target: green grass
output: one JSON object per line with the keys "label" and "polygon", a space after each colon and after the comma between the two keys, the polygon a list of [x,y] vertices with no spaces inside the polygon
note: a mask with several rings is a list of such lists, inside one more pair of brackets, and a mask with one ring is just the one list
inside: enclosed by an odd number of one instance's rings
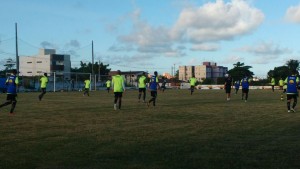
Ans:
{"label": "green grass", "polygon": [[[148,108],[146,104],[137,102],[138,91],[128,91],[124,94],[122,110],[113,111],[113,94],[105,91],[91,92],[91,97],[83,97],[81,92],[67,92],[47,93],[42,101],[38,102],[38,93],[20,93],[14,116],[9,116],[10,105],[0,109],[0,169],[81,169],[100,168],[107,169],[111,168],[150,169],[169,169],[180,168],[184,169],[215,168],[240,169],[275,169],[300,168],[300,113],[287,113],[286,101],[280,101],[280,95],[279,91],[272,92],[268,90],[250,90],[248,103],[244,103],[241,99],[241,93],[232,96],[232,101],[226,102],[224,90],[196,90],[194,95],[190,95],[188,90],[168,90],[164,93],[158,92],[157,106]],[[1,94],[0,99],[4,102],[6,98],[6,94]]]}

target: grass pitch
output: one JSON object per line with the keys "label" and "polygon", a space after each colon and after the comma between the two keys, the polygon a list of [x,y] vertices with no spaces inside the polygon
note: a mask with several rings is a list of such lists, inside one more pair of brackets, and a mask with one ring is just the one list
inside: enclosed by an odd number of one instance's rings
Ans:
{"label": "grass pitch", "polygon": [[[188,90],[167,90],[158,93],[157,106],[148,108],[145,103],[137,103],[138,91],[126,91],[123,97],[122,110],[113,111],[113,94],[105,91],[91,92],[91,97],[83,97],[81,92],[65,92],[47,93],[42,101],[38,101],[38,93],[20,93],[14,116],[9,116],[10,105],[0,109],[0,169],[85,169],[96,168],[111,169],[118,168],[123,169],[127,168],[134,169],[172,169],[176,168],[189,169],[209,168],[248,169],[260,168],[264,169],[285,168],[300,168],[300,110],[296,113],[287,113],[286,101],[280,101],[280,92],[267,90],[250,90],[247,104],[241,100],[241,91],[236,95],[232,94],[232,100],[227,103],[224,90],[198,90],[191,96]],[[6,94],[0,94],[0,100],[4,102],[6,98]],[[148,93],[147,100],[151,97]]]}

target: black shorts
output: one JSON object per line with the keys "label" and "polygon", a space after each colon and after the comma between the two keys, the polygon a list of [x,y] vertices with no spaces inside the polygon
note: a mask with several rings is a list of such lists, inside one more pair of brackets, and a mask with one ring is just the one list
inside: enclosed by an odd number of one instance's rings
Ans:
{"label": "black shorts", "polygon": [[115,97],[122,97],[122,93],[124,92],[114,92]]}
{"label": "black shorts", "polygon": [[231,86],[225,86],[225,89],[226,93],[231,93]]}
{"label": "black shorts", "polygon": [[7,99],[5,100],[10,101],[16,101],[17,94],[7,94]]}
{"label": "black shorts", "polygon": [[157,97],[157,91],[151,91],[151,96],[155,98]]}
{"label": "black shorts", "polygon": [[242,89],[243,94],[244,93],[248,93],[249,91],[249,89]]}
{"label": "black shorts", "polygon": [[41,88],[41,91],[44,93],[46,93],[46,88]]}
{"label": "black shorts", "polygon": [[298,94],[287,94],[287,100],[291,100],[292,99],[297,100]]}
{"label": "black shorts", "polygon": [[143,92],[145,93],[146,92],[146,88],[139,88],[139,91],[140,93]]}
{"label": "black shorts", "polygon": [[107,90],[110,90],[110,87],[107,87]]}

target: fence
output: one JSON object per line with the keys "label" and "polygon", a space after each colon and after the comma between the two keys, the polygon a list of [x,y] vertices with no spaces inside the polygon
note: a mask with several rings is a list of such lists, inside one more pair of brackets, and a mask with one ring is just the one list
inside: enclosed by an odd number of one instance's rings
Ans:
{"label": "fence", "polygon": [[[106,80],[108,79],[108,75],[100,75],[102,76],[96,75],[92,76],[91,73],[72,73],[74,72],[60,74],[55,72],[53,73],[48,73],[48,80],[47,91],[54,91],[52,92],[61,91],[79,91],[83,89],[84,87],[84,82],[87,78],[91,81],[91,85],[90,86],[91,90],[97,90],[105,85]],[[19,78],[20,80],[20,84],[19,91],[29,92],[38,91],[40,90],[40,80],[41,76],[21,76]]]}

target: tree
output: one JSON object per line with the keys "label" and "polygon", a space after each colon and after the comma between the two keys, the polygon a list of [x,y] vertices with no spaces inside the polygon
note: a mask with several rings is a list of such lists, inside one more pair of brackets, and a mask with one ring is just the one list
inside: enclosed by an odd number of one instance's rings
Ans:
{"label": "tree", "polygon": [[[109,65],[110,64],[104,65],[101,61],[100,65],[97,61],[93,66],[93,70],[94,70],[93,72],[98,75],[100,71],[100,76],[104,76],[105,78],[103,80],[107,79],[107,77],[111,69],[109,67],[108,69]],[[84,73],[92,73],[92,64],[91,62],[87,63],[85,63],[81,61],[80,63],[80,67],[79,68],[75,67],[76,68],[71,68],[71,72]]]}
{"label": "tree", "polygon": [[285,79],[291,72],[291,70],[287,67],[289,66],[282,66],[278,67],[275,67],[272,71],[271,69],[268,73],[268,77],[270,80],[273,76],[277,82],[278,80],[279,82],[280,77],[281,78]]}
{"label": "tree", "polygon": [[286,62],[287,67],[292,71],[295,70],[299,71],[297,70],[299,70],[299,66],[300,64],[298,60],[294,60],[292,59]]}
{"label": "tree", "polygon": [[245,64],[240,62],[236,62],[238,63],[233,64],[234,68],[229,70],[228,73],[229,74],[231,75],[233,79],[238,80],[242,79],[243,77],[247,75],[249,77],[253,77],[254,73],[253,72],[249,70],[250,68],[251,70],[252,66],[245,66]]}

